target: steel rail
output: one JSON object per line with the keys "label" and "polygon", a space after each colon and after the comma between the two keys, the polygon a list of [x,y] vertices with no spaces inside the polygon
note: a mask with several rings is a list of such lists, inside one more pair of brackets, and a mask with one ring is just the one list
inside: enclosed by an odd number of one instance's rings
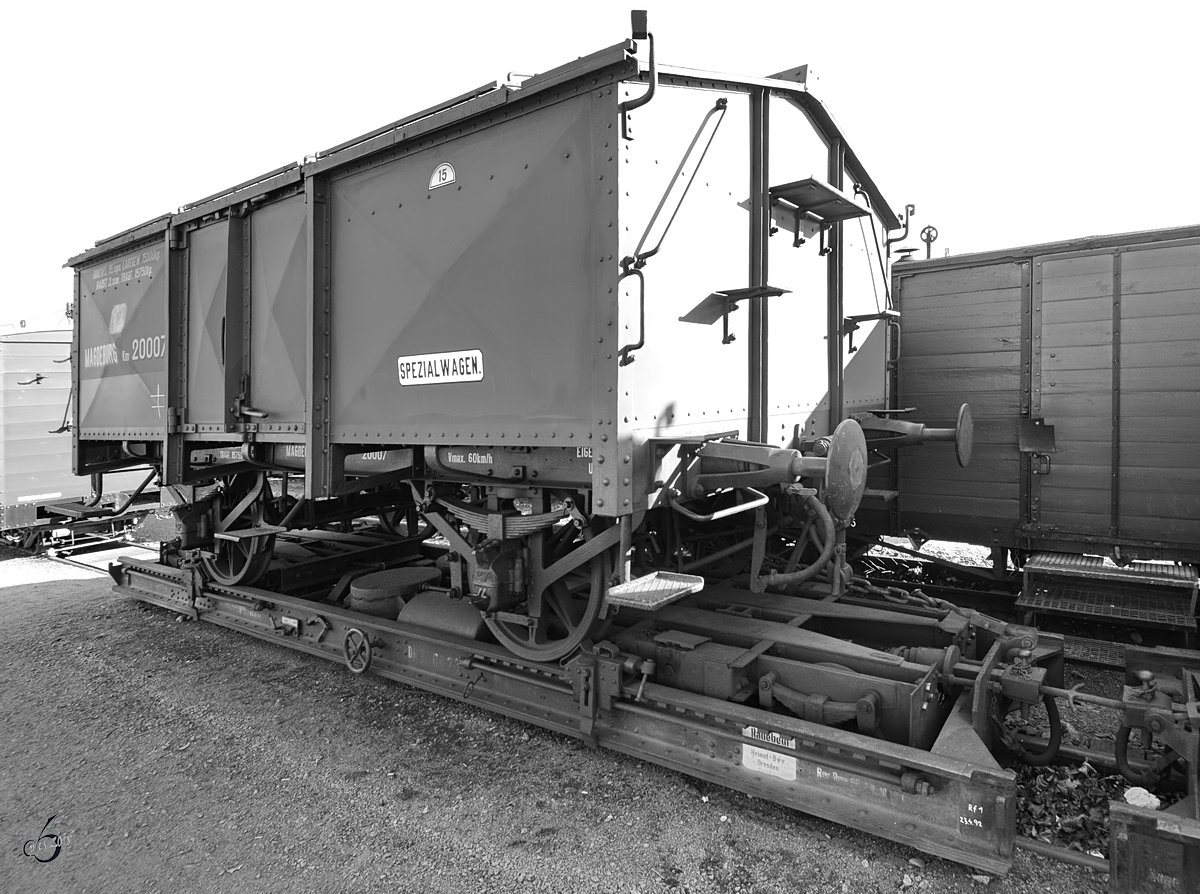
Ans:
{"label": "steel rail", "polygon": [[1049,859],[1083,867],[1100,873],[1109,874],[1111,870],[1109,860],[1048,843],[1036,838],[1018,834],[1014,842],[1016,847]]}

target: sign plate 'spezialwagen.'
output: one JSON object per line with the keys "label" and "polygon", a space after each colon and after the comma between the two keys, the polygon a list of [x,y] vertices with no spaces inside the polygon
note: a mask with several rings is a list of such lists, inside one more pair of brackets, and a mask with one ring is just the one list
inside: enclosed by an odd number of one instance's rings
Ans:
{"label": "sign plate 'spezialwagen.'", "polygon": [[482,381],[484,374],[483,354],[479,349],[405,356],[398,357],[398,374],[401,386],[422,385],[455,382],[473,382]]}

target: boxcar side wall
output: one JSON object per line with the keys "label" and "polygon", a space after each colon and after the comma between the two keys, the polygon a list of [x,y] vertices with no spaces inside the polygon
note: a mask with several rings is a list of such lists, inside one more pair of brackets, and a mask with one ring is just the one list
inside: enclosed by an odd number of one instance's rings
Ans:
{"label": "boxcar side wall", "polygon": [[[77,259],[79,470],[92,471],[123,462],[122,441],[162,442],[167,483],[188,483],[191,450],[247,442],[287,444],[288,456],[312,455],[306,488],[311,497],[329,494],[341,469],[333,457],[386,445],[458,445],[483,457],[495,446],[569,448],[585,462],[593,449],[616,457],[617,244],[616,147],[619,120],[615,83],[637,65],[627,58],[590,76],[526,94],[501,89],[478,101],[485,107],[442,129],[415,127],[416,139],[378,139],[371,152],[353,144],[297,171],[248,185],[240,202],[221,197],[111,240]],[[609,493],[606,511],[632,511]]]}
{"label": "boxcar side wall", "polygon": [[898,266],[895,278],[904,332],[899,367],[900,402],[934,415],[957,399],[971,400],[976,418],[976,451],[969,469],[949,468],[921,449],[903,450],[900,459],[900,529],[918,528],[929,536],[1018,548],[1107,553],[1119,550],[1125,557],[1200,559],[1200,471],[1193,446],[1200,431],[1200,237],[1161,241],[1150,232],[1105,240],[1098,247],[1036,246],[1004,253]]}
{"label": "boxcar side wall", "polygon": [[1200,556],[1200,377],[1200,240],[1182,244],[1136,247],[1119,255],[1119,338],[1115,366],[1119,371],[1119,400],[1114,452],[1120,471],[1116,508],[1119,534],[1134,540],[1190,545],[1192,558]]}
{"label": "boxcar side wall", "polygon": [[308,211],[303,195],[294,195],[259,207],[250,217],[248,232],[250,251],[248,274],[250,294],[249,325],[247,351],[250,406],[269,409],[269,414],[263,425],[271,430],[288,429],[299,432],[304,420],[309,385],[306,313],[308,246]]}
{"label": "boxcar side wall", "polygon": [[76,420],[79,436],[86,439],[164,437],[167,423],[166,380],[168,346],[166,313],[168,252],[165,238],[157,237],[119,251],[78,270],[76,313],[79,343],[75,360],[78,378]]}
{"label": "boxcar side wall", "polygon": [[592,415],[593,306],[602,265],[592,245],[613,220],[614,199],[603,192],[594,135],[603,115],[602,101],[586,93],[421,151],[331,178],[329,187],[332,255],[332,424],[335,441],[536,445],[588,441]]}
{"label": "boxcar side wall", "polygon": [[229,294],[231,288],[240,290],[241,282],[230,283],[231,225],[225,218],[189,233],[186,286],[187,358],[187,399],[183,422],[211,432],[224,432],[227,421],[226,395],[229,367],[240,355],[240,329],[230,317],[233,304]]}
{"label": "boxcar side wall", "polygon": [[1082,537],[1109,532],[1114,476],[1112,444],[1114,399],[1113,372],[1113,254],[1102,253],[1035,258],[1031,320],[1033,335],[1029,416],[1056,428],[1056,451],[1050,456],[1048,472],[1042,459],[1036,475],[1031,475],[1027,526],[1032,531],[1060,532]]}

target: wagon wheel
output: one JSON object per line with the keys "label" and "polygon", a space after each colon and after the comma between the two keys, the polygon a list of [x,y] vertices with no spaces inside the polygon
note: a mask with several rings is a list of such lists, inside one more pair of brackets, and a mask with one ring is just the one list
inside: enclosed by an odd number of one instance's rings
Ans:
{"label": "wagon wheel", "polygon": [[[231,539],[214,537],[212,558],[202,557],[201,562],[203,570],[210,579],[223,586],[249,585],[255,583],[266,571],[272,558],[275,541],[275,533]],[[212,519],[214,534],[246,531],[262,526],[264,522],[267,488],[265,473],[252,472],[238,474],[222,480],[220,489],[213,499]]]}
{"label": "wagon wheel", "polygon": [[426,524],[422,527],[420,514],[414,506],[409,506],[392,507],[379,511],[377,515],[381,528],[388,534],[399,537],[409,537],[418,536],[422,540],[427,539],[433,532],[433,526]]}
{"label": "wagon wheel", "polygon": [[595,637],[608,622],[600,618],[611,561],[606,553],[602,553],[547,587],[541,594],[531,594],[525,605],[525,618],[521,620],[504,620],[495,616],[486,618],[486,623],[499,642],[519,657],[536,661],[555,661],[569,654],[587,639]]}

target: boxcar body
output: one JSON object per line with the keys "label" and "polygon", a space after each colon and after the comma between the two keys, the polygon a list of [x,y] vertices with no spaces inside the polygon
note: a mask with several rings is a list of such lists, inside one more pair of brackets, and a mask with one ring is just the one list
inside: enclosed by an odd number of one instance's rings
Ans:
{"label": "boxcar body", "polygon": [[967,540],[1012,549],[1110,554],[1116,557],[1200,561],[1200,467],[1196,445],[1200,430],[1200,226],[1099,237],[894,265],[894,292],[903,318],[903,342],[898,365],[898,400],[936,416],[969,399],[976,416],[977,454],[969,468],[948,468],[920,451],[902,450],[899,460],[898,526],[936,538]]}
{"label": "boxcar body", "polygon": [[[617,518],[652,504],[659,471],[646,444],[655,439],[724,432],[780,445],[832,432],[826,392],[830,361],[825,307],[826,259],[818,254],[817,228],[779,210],[756,237],[748,197],[752,172],[771,178],[763,184],[798,181],[827,166],[827,137],[841,138],[821,106],[798,83],[745,81],[662,71],[654,101],[625,115],[620,105],[645,90],[627,45],[513,86],[487,85],[479,90],[103,242],[71,261],[79,276],[78,472],[112,468],[129,459],[120,446],[164,455],[166,483],[180,485],[211,474],[191,454],[219,445],[253,443],[256,460],[307,456],[305,486],[310,501],[342,492],[346,457],[397,447],[436,450],[432,463],[502,480],[523,463],[514,451],[556,451],[554,477],[591,488],[596,513]],[[734,340],[722,345],[722,327],[679,320],[713,292],[747,286],[747,258],[754,238],[762,239],[759,280],[789,292],[771,300],[769,333],[750,336],[762,314],[743,309],[728,316]],[[840,262],[842,314],[879,310],[874,271]],[[885,402],[882,351],[869,385],[838,400],[865,409]],[[845,149],[847,179],[864,184],[886,229],[896,220],[853,154]],[[838,258],[867,249],[862,231],[847,226]],[[752,147],[752,102],[770,107],[756,113],[762,146]],[[769,158],[769,176],[751,150]]]}

